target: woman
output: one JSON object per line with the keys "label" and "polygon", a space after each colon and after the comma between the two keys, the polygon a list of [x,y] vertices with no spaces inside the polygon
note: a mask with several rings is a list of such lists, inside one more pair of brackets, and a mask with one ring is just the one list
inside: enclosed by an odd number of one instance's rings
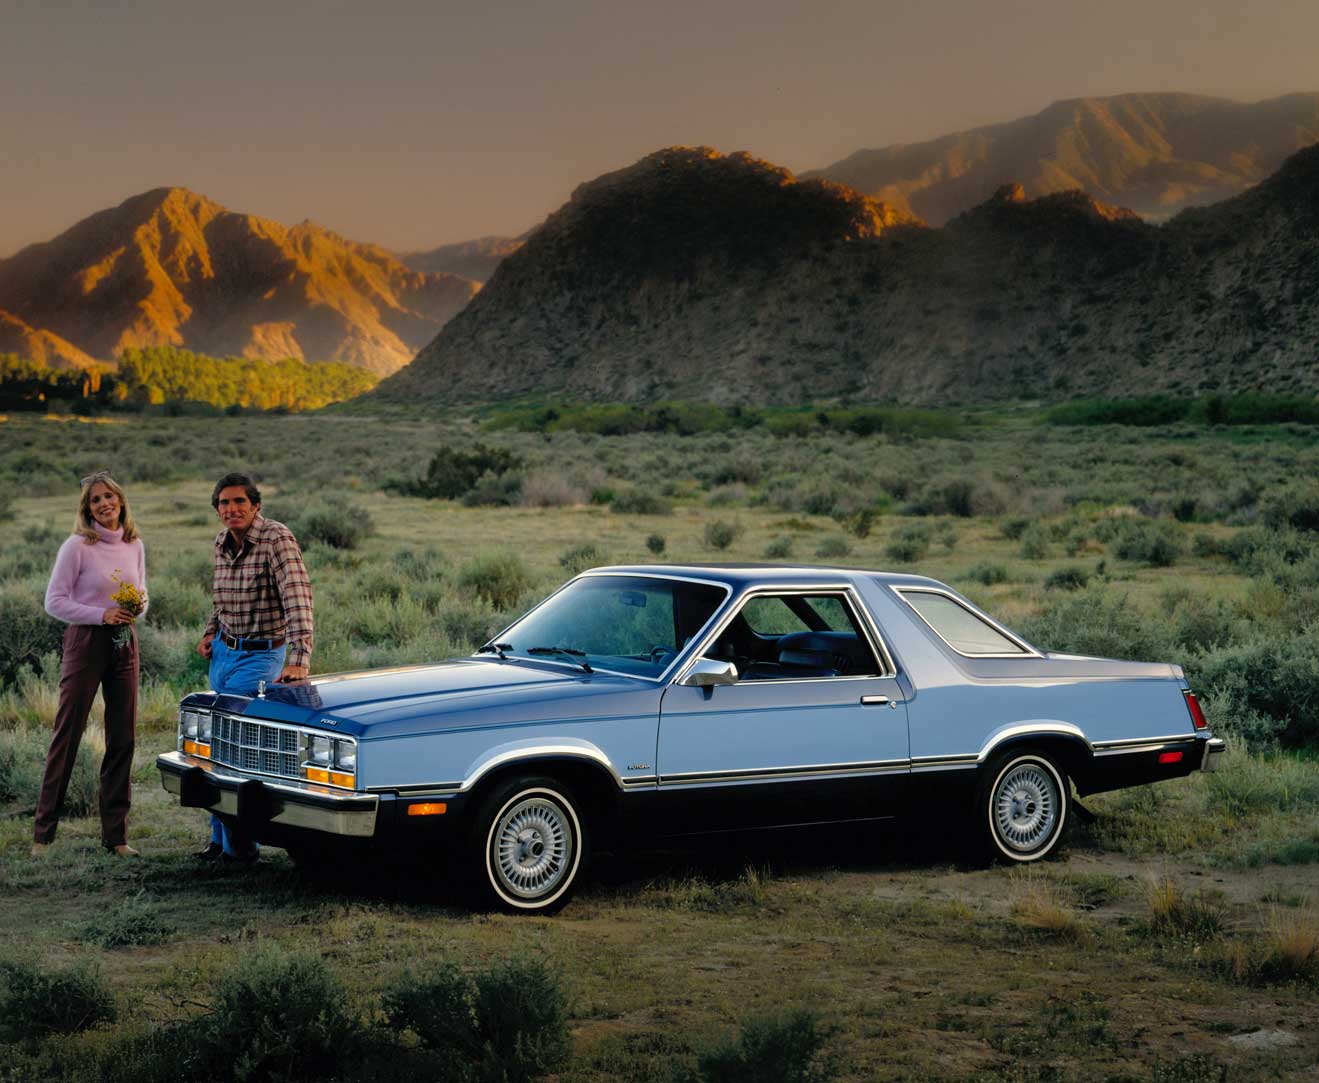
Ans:
{"label": "woman", "polygon": [[103,689],[105,708],[105,752],[100,771],[100,807],[103,846],[120,857],[139,856],[126,841],[126,821],[130,803],[130,778],[134,747],[139,664],[134,612],[111,599],[124,583],[137,587],[144,602],[146,589],[144,550],[122,488],[103,470],[83,479],[73,535],[60,548],[45,597],[45,611],[68,624],[64,637],[59,704],[34,823],[33,857],[41,855],[53,841],[81,739],[98,686]]}

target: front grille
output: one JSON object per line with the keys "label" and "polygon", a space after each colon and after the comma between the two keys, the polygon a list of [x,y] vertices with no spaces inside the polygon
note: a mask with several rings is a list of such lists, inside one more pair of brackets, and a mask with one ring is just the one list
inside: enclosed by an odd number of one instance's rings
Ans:
{"label": "front grille", "polygon": [[244,770],[296,779],[300,778],[301,735],[296,730],[263,722],[215,713],[212,722],[211,757],[214,761]]}

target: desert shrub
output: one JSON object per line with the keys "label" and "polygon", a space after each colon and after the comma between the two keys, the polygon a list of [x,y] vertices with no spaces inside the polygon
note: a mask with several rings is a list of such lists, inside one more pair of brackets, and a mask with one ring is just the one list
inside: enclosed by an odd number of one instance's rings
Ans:
{"label": "desert shrub", "polygon": [[390,560],[396,572],[412,582],[421,583],[430,583],[442,580],[445,574],[444,559],[441,553],[433,548],[427,548],[419,553],[407,548],[395,551]]}
{"label": "desert shrub", "polygon": [[475,1083],[526,1083],[563,1067],[571,1050],[566,994],[554,974],[541,961],[509,959],[469,977],[450,963],[422,975],[404,974],[383,997],[382,1007],[387,1027],[412,1032],[423,1047],[443,1056],[454,1078]]}
{"label": "desert shrub", "polygon": [[815,551],[815,556],[826,559],[837,559],[849,555],[851,551],[851,547],[846,538],[839,536],[831,536],[823,540]]}
{"label": "desert shrub", "polygon": [[510,450],[490,446],[477,442],[465,448],[443,445],[436,450],[429,463],[425,476],[420,479],[389,479],[383,487],[406,495],[437,499],[457,500],[473,488],[484,474],[500,475],[521,468],[524,461]]}
{"label": "desert shrub", "polygon": [[1019,536],[1019,554],[1023,559],[1032,560],[1042,560],[1048,557],[1049,552],[1050,532],[1042,523],[1032,522],[1024,528]]}
{"label": "desert shrub", "polygon": [[664,516],[672,513],[672,503],[661,495],[641,489],[622,490],[615,494],[609,506],[615,512],[627,514]]}
{"label": "desert shrub", "polygon": [[[47,730],[20,729],[0,731],[0,802],[18,802],[24,807],[35,808],[41,784],[50,737]],[[77,754],[61,814],[69,818],[84,817],[96,811],[98,796],[98,762],[101,754],[93,735],[84,735]]]}
{"label": "desert shrub", "polygon": [[530,575],[523,561],[514,553],[505,551],[486,553],[476,556],[461,567],[457,576],[457,582],[461,588],[486,600],[495,607],[504,608],[512,606],[531,585]]}
{"label": "desert shrub", "polygon": [[949,514],[965,518],[971,517],[976,514],[974,506],[975,487],[969,479],[960,478],[948,481],[941,488],[940,495],[944,510]]}
{"label": "desert shrub", "polygon": [[1239,531],[1220,545],[1220,550],[1240,571],[1252,576],[1276,576],[1281,569],[1307,561],[1315,553],[1316,548],[1312,537],[1290,528],[1272,529],[1254,526]]}
{"label": "desert shrub", "polygon": [[160,625],[183,625],[200,628],[211,614],[212,604],[209,589],[204,589],[194,584],[154,576],[149,583],[149,609],[145,620]]}
{"label": "desert shrub", "polygon": [[1009,540],[1018,540],[1027,528],[1036,521],[1029,517],[1014,517],[1000,521],[999,528],[1003,536]]}
{"label": "desert shrub", "polygon": [[373,518],[365,508],[347,501],[336,502],[333,506],[319,498],[302,505],[279,505],[272,511],[271,518],[284,523],[293,532],[301,547],[320,544],[339,550],[354,550],[376,530]]}
{"label": "desert shrub", "polygon": [[524,477],[519,470],[499,472],[488,471],[479,476],[473,485],[461,498],[462,503],[467,507],[490,506],[511,506],[522,502]]}
{"label": "desert shrub", "polygon": [[229,1066],[234,1078],[242,1080],[318,1080],[333,1076],[358,1039],[360,1028],[349,1012],[347,993],[320,957],[265,948],[246,957],[218,981],[210,1013],[199,1026],[198,1042]]}
{"label": "desert shrub", "polygon": [[1166,396],[1150,396],[1141,398],[1079,400],[1050,408],[1043,417],[1047,423],[1057,425],[1110,425],[1155,426],[1170,424],[1187,419],[1191,411],[1193,400],[1177,399]]}
{"label": "desert shrub", "polygon": [[767,546],[763,554],[767,559],[778,560],[784,560],[790,558],[793,553],[793,540],[786,536],[781,536],[772,540]]}
{"label": "desert shrub", "polygon": [[1085,568],[1073,565],[1058,569],[1048,575],[1043,583],[1046,590],[1076,590],[1081,589],[1088,585],[1091,573]]}
{"label": "desert shrub", "polygon": [[559,471],[529,471],[521,483],[521,504],[531,507],[553,507],[578,505],[588,502],[589,495],[584,487],[563,476]]}
{"label": "desert shrub", "polygon": [[1319,484],[1311,481],[1272,491],[1260,503],[1260,515],[1265,524],[1276,529],[1287,527],[1307,531],[1319,531]]}
{"label": "desert shrub", "polygon": [[[153,564],[151,571],[152,606],[155,604],[154,590],[157,578],[164,578],[182,585],[199,588],[209,594],[213,583],[214,560],[212,550],[208,547],[193,547],[174,553],[164,562],[163,573]],[[206,521],[209,525],[213,520],[208,513]],[[216,534],[221,524],[216,522]]]}
{"label": "desert shrub", "polygon": [[1125,517],[1108,520],[1097,532],[1101,539],[1112,544],[1113,551],[1120,559],[1163,567],[1173,565],[1184,552],[1183,540],[1175,525],[1165,520],[1148,520]]}
{"label": "desert shrub", "polygon": [[62,649],[64,625],[44,612],[43,588],[19,582],[0,585],[0,651],[0,685],[12,683],[22,669],[37,667],[44,654]]}
{"label": "desert shrub", "polygon": [[162,906],[138,897],[126,900],[95,916],[81,927],[82,941],[110,949],[118,947],[160,944],[174,932],[176,926],[162,913]]}
{"label": "desert shrub", "polygon": [[932,532],[926,524],[914,523],[902,526],[895,530],[884,550],[886,558],[907,564],[922,559],[928,552],[932,538]]}
{"label": "desert shrub", "polygon": [[592,543],[583,543],[570,548],[559,556],[559,564],[571,577],[593,567],[609,564],[608,555],[599,547]]}
{"label": "desert shrub", "polygon": [[1150,1083],[1228,1083],[1229,1075],[1228,1066],[1220,1063],[1207,1054],[1196,1053],[1186,1057],[1180,1057],[1171,1061],[1163,1061],[1156,1056],[1150,1066]]}
{"label": "desert shrub", "polygon": [[1004,582],[1008,580],[1008,570],[1005,565],[993,562],[981,561],[969,568],[965,577],[987,586]]}
{"label": "desert shrub", "polygon": [[113,995],[95,968],[87,964],[79,964],[66,969],[48,969],[27,961],[8,961],[0,964],[0,1042],[37,1041],[51,1035],[76,1033],[117,1019],[117,1009]]}
{"label": "desert shrub", "polygon": [[1276,727],[1272,736],[1289,746],[1313,745],[1319,738],[1319,634],[1298,635],[1274,634],[1242,644],[1226,646],[1210,651],[1187,668],[1195,686],[1219,697],[1229,697],[1240,708],[1274,720]]}
{"label": "desert shrub", "polygon": [[838,1064],[824,1051],[831,1034],[814,1013],[806,1009],[791,1009],[774,1014],[754,1017],[746,1021],[738,1034],[711,1045],[697,1055],[695,1066],[681,1065],[672,1073],[675,1083],[822,1083],[838,1076]]}
{"label": "desert shrub", "polygon": [[1103,657],[1147,661],[1167,661],[1178,653],[1168,628],[1143,612],[1124,594],[1114,594],[1101,586],[1068,593],[1047,604],[1039,614],[1021,621],[1018,631],[1030,642],[1053,651]]}
{"label": "desert shrub", "polygon": [[657,556],[663,554],[666,548],[666,538],[662,535],[657,533],[653,533],[647,536],[645,544],[648,551]]}
{"label": "desert shrub", "polygon": [[1311,762],[1286,753],[1258,755],[1231,755],[1220,769],[1205,776],[1206,788],[1205,803],[1209,811],[1239,819],[1267,812],[1311,812],[1319,807],[1319,769]]}
{"label": "desert shrub", "polygon": [[722,520],[714,520],[707,523],[703,532],[703,540],[707,547],[722,551],[730,547],[742,533],[742,529],[739,524]]}
{"label": "desert shrub", "polygon": [[866,506],[841,519],[841,524],[846,531],[859,539],[863,539],[869,536],[875,521],[881,513],[881,509],[873,506]]}

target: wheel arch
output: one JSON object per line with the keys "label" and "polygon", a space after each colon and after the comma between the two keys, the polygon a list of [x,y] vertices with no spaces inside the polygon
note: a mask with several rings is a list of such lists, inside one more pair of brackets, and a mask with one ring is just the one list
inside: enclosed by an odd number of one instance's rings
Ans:
{"label": "wheel arch", "polygon": [[1068,779],[1087,778],[1093,761],[1093,750],[1079,729],[1066,723],[1036,727],[1025,726],[1014,727],[989,741],[979,757],[980,769],[978,773],[982,775],[1005,757],[1027,750],[1033,750],[1050,755]]}
{"label": "wheel arch", "polygon": [[472,783],[468,792],[472,807],[479,807],[489,793],[501,785],[518,776],[546,777],[561,782],[572,791],[581,806],[580,812],[593,834],[598,834],[602,827],[615,822],[620,793],[615,777],[604,764],[590,756],[566,754],[562,752],[544,752],[503,759],[482,772]]}

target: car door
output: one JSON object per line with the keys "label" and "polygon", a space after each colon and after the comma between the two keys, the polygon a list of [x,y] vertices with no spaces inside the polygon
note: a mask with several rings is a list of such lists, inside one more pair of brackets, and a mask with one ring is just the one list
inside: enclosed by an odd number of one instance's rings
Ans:
{"label": "car door", "polygon": [[891,814],[909,775],[909,740],[905,696],[888,653],[850,588],[843,586],[826,589],[757,591],[749,595],[713,634],[702,653],[740,663],[740,678],[735,684],[706,687],[684,686],[681,673],[663,695],[657,751],[658,797],[664,821],[676,832],[775,826],[882,817]]}

